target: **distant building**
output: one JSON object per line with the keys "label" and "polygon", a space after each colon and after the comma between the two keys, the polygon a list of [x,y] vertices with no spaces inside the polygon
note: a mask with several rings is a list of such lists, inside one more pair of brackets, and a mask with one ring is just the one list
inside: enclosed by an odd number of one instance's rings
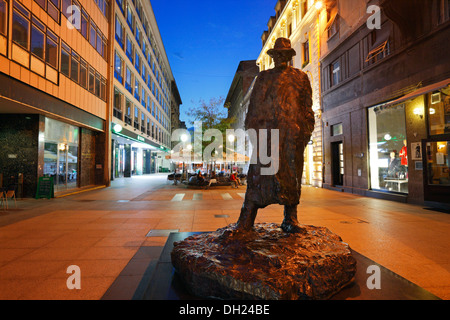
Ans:
{"label": "distant building", "polygon": [[240,61],[225,101],[225,104],[228,108],[228,118],[233,118],[234,116],[235,121],[232,125],[234,129],[244,129],[245,125],[244,123],[246,112],[247,114],[248,103],[244,103],[244,96],[248,93],[255,78],[259,72],[259,69],[256,64],[256,60]]}
{"label": "distant building", "polygon": [[170,162],[165,160],[171,148],[172,119],[176,121],[179,107],[181,101],[151,5],[150,1],[132,0],[134,1],[116,0],[113,20],[115,33],[113,49],[114,68],[113,89],[114,93],[112,125],[113,129],[112,140],[113,149],[112,170],[113,178],[153,173],[170,170]]}
{"label": "distant building", "polygon": [[[427,203],[439,205],[450,202],[449,152],[450,140],[450,62],[448,55],[450,48],[450,5],[448,0],[425,1],[413,0],[388,0],[374,1],[330,1],[326,7],[328,19],[327,28],[321,31],[321,82],[322,94],[325,173],[324,187],[362,195],[421,204]],[[367,10],[369,5],[374,5],[381,9],[379,25],[375,19],[376,10]]]}
{"label": "distant building", "polygon": [[[105,0],[78,2],[74,0],[56,1],[39,0],[27,1],[0,0],[0,183],[5,187],[15,183],[18,197],[35,197],[38,178],[45,176],[52,177],[56,193],[87,186],[109,184],[109,150],[107,142],[110,136],[108,94],[110,30],[109,2]],[[72,12],[67,8],[75,4],[80,10],[79,19],[68,22]]]}

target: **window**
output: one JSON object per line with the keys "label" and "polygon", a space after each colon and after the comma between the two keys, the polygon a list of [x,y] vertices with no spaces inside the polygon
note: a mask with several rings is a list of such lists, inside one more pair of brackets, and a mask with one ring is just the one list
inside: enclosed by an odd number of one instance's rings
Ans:
{"label": "window", "polygon": [[124,30],[122,25],[117,15],[116,14],[115,23],[115,38],[118,42],[121,48],[125,47],[124,46],[123,31]]}
{"label": "window", "polygon": [[89,81],[88,85],[89,87],[89,91],[94,94],[95,94],[95,70],[91,67],[89,67]]}
{"label": "window", "polygon": [[8,6],[6,1],[4,0],[0,0],[0,54],[7,56],[7,38],[5,37],[7,34],[7,24],[8,18],[7,20],[8,12]]}
{"label": "window", "polygon": [[331,135],[334,136],[342,135],[343,133],[343,127],[342,123],[338,123],[340,124],[332,125],[331,128]]}
{"label": "window", "polygon": [[390,42],[386,41],[382,43],[382,44],[370,51],[366,59],[366,62],[375,62],[383,58],[389,54],[389,43]]}
{"label": "window", "polygon": [[58,48],[59,38],[51,31],[47,28],[46,47],[46,62],[55,69],[59,68],[58,67]]}
{"label": "window", "polygon": [[114,93],[113,116],[121,120],[122,120],[122,104],[123,94],[116,88],[114,88]]}
{"label": "window", "polygon": [[303,61],[302,68],[309,64],[310,58],[309,44],[309,40],[307,40],[303,45]]}
{"label": "window", "polygon": [[88,65],[86,61],[82,59],[80,59],[80,82],[79,82],[81,86],[87,89],[88,79]]}
{"label": "window", "polygon": [[131,40],[129,36],[127,34],[126,39],[126,54],[128,58],[132,61],[133,61],[133,45]]}
{"label": "window", "polygon": [[125,83],[125,87],[131,94],[132,92],[132,74],[130,70],[127,65],[126,70]]}
{"label": "window", "polygon": [[115,54],[115,58],[114,73],[115,78],[121,83],[123,83],[123,61],[117,52],[116,50]]}
{"label": "window", "polygon": [[103,56],[102,47],[102,37],[101,33],[97,30],[96,37],[96,46],[95,46],[98,53],[102,56]]}
{"label": "window", "polygon": [[135,106],[134,109],[134,128],[139,129],[139,111],[138,107]]}
{"label": "window", "polygon": [[29,39],[30,25],[29,18],[30,20],[30,15],[29,11],[22,7],[19,3],[15,2],[14,5],[12,27],[12,41],[26,50],[30,49],[29,48]]}
{"label": "window", "polygon": [[61,73],[68,77],[70,76],[70,59],[71,61],[70,55],[71,49],[63,42],[62,41],[61,50]]}
{"label": "window", "polygon": [[71,0],[62,0],[62,11],[63,15],[67,17],[67,18],[71,16],[73,12],[69,11],[68,8],[72,5]]}
{"label": "window", "polygon": [[406,131],[405,104],[389,106],[377,106],[368,109],[369,119],[369,146],[370,174],[371,188],[380,190],[404,193],[408,193],[408,167]]}
{"label": "window", "polygon": [[82,9],[81,20],[81,33],[85,39],[88,39],[88,33],[89,17],[87,13],[84,9]]}
{"label": "window", "polygon": [[327,24],[326,29],[328,33],[328,38],[331,38],[337,34],[339,30],[340,22],[340,16],[339,16],[336,11],[331,18],[329,20]]}
{"label": "window", "polygon": [[74,51],[72,49],[71,62],[71,79],[77,83],[78,83],[79,79],[79,70],[80,58],[78,54]]}
{"label": "window", "polygon": [[131,119],[132,117],[131,112],[131,108],[132,104],[130,100],[126,99],[126,107],[125,122],[130,125],[131,125],[132,120]]}
{"label": "window", "polygon": [[370,51],[367,56],[365,62],[368,63],[374,63],[384,58],[390,54],[389,36],[389,32],[384,31],[389,29],[384,25],[380,31],[374,29],[367,38],[368,39]]}
{"label": "window", "polygon": [[134,19],[131,8],[131,6],[127,1],[127,13],[126,17],[127,23],[134,32],[134,27],[133,29],[134,23]]}
{"label": "window", "polygon": [[101,77],[99,73],[97,71],[95,74],[95,93],[94,93],[97,97],[101,98]]}
{"label": "window", "polygon": [[138,51],[139,50],[136,50],[135,59],[135,68],[137,69],[139,76],[141,72],[140,57]]}
{"label": "window", "polygon": [[134,96],[139,102],[140,100],[140,84],[138,78],[139,77],[135,77],[135,83],[134,92]]}
{"label": "window", "polygon": [[140,47],[141,45],[141,33],[139,27],[136,27],[136,33],[135,37],[139,45]]}
{"label": "window", "polygon": [[59,12],[60,7],[60,3],[59,0],[48,0],[47,3],[47,12],[55,21],[59,23],[60,15],[60,10]]}
{"label": "window", "polygon": [[101,77],[100,82],[100,99],[103,99],[101,100],[106,101],[106,79],[103,77]]}
{"label": "window", "polygon": [[[45,10],[55,21],[59,23],[60,21],[60,0],[35,0],[35,2]],[[67,3],[63,4],[66,5],[66,4]]]}
{"label": "window", "polygon": [[91,19],[90,28],[90,33],[89,40],[91,45],[95,48],[96,48],[97,34],[97,28],[94,22]]}
{"label": "window", "polygon": [[7,15],[8,9],[7,2],[4,0],[0,0],[0,34],[6,35],[7,25]]}
{"label": "window", "polygon": [[331,86],[333,86],[337,85],[340,81],[341,80],[340,76],[341,72],[340,67],[340,63],[339,61],[335,61],[335,62],[331,64],[330,71]]}
{"label": "window", "polygon": [[42,60],[44,60],[45,37],[45,26],[39,21],[34,17],[32,19],[33,22],[31,28],[31,41],[30,50],[33,55],[41,59]]}

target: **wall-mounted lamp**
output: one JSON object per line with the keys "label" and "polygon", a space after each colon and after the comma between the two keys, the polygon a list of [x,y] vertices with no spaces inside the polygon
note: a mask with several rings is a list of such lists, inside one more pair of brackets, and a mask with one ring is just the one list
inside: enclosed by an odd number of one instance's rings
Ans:
{"label": "wall-mounted lamp", "polygon": [[418,116],[422,119],[423,119],[423,108],[417,107],[419,108],[415,108],[413,111],[414,114]]}
{"label": "wall-mounted lamp", "polygon": [[316,1],[314,5],[316,9],[317,10],[318,10],[322,9],[323,5],[323,2],[319,0],[320,1]]}

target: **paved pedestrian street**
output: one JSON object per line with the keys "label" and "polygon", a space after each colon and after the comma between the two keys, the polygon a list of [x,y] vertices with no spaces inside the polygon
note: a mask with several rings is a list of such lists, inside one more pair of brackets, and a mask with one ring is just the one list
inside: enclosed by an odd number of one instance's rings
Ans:
{"label": "paved pedestrian street", "polygon": [[[0,299],[81,299],[85,300],[114,299],[132,299],[149,266],[165,245],[170,232],[203,232],[212,231],[237,221],[245,194],[245,186],[235,189],[228,187],[213,187],[208,190],[188,188],[184,185],[175,185],[167,180],[167,175],[160,174],[114,180],[110,188],[100,188],[47,200],[24,199],[17,202],[17,209],[11,202],[9,211],[0,211]],[[304,186],[299,211],[299,219],[302,224],[324,226],[336,233],[356,251],[442,299],[450,299],[450,215],[420,206],[363,197],[334,191]],[[270,222],[281,223],[283,207],[274,205],[259,211],[256,222]],[[73,272],[67,272],[70,266],[79,266],[81,288],[69,290],[68,281]]]}

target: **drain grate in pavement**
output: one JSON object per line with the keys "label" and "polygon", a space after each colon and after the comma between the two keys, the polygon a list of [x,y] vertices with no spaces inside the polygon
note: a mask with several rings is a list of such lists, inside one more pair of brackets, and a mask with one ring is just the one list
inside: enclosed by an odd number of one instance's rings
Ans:
{"label": "drain grate in pavement", "polygon": [[167,237],[171,234],[169,233],[178,232],[180,231],[177,229],[152,229],[154,230],[150,230],[147,234],[146,237]]}
{"label": "drain grate in pavement", "polygon": [[217,214],[219,215],[214,215],[215,218],[229,218],[229,215],[223,214],[221,215]]}

